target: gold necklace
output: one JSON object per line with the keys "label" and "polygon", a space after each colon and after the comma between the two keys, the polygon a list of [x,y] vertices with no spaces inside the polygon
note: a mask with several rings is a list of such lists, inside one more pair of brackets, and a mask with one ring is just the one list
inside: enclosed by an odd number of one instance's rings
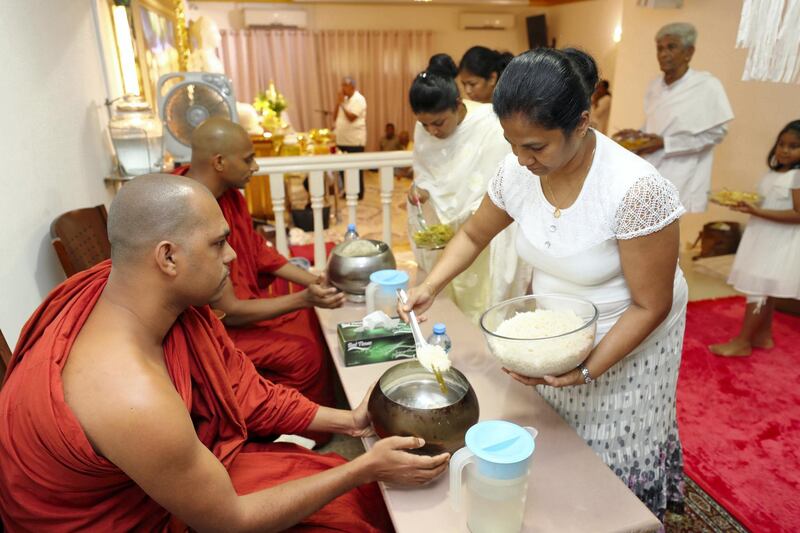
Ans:
{"label": "gold necklace", "polygon": [[[559,202],[558,202],[550,184],[549,175],[542,176],[545,180],[545,184],[550,195],[553,199],[554,204],[553,218],[560,218],[561,214],[561,208],[557,206]],[[594,147],[592,153],[589,159],[589,163],[586,174],[583,178],[579,183],[578,188],[582,185],[588,175],[595,154],[596,146],[596,142]],[[573,188],[569,191],[571,196],[575,189],[574,185]]]}

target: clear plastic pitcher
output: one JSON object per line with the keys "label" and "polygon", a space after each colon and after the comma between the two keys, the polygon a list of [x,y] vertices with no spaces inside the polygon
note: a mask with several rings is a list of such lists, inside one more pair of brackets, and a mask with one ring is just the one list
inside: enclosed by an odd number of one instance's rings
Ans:
{"label": "clear plastic pitcher", "polygon": [[408,287],[409,276],[406,272],[398,270],[387,269],[374,272],[370,275],[370,281],[365,290],[365,296],[367,312],[382,311],[391,317],[397,315],[397,297],[396,290],[401,288],[407,291]]}
{"label": "clear plastic pitcher", "polygon": [[[534,440],[538,432],[534,427],[524,427],[502,420],[482,421],[468,429],[465,438],[466,446],[454,453],[450,461],[450,503],[458,512],[465,508],[467,525],[471,533],[520,533],[523,522],[530,464],[535,446]],[[462,480],[466,486],[465,497],[466,501],[462,501]]]}

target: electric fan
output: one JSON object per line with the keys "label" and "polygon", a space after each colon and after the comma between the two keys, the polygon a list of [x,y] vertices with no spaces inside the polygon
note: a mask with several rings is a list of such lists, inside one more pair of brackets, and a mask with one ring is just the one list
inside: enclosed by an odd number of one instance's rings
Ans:
{"label": "electric fan", "polygon": [[235,99],[230,79],[221,74],[198,72],[176,72],[162,75],[157,83],[158,106],[159,114],[164,127],[164,147],[172,155],[176,162],[188,162],[191,158],[191,135],[194,129],[207,119],[213,117],[224,117],[238,123]]}

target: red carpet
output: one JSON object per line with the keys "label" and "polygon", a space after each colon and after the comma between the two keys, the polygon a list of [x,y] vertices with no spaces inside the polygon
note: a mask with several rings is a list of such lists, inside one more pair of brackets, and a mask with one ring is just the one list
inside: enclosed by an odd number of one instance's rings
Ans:
{"label": "red carpet", "polygon": [[685,459],[685,473],[752,532],[800,531],[800,318],[776,312],[773,332],[776,345],[771,351],[755,350],[749,358],[722,358],[709,353],[707,344],[725,341],[738,331],[744,313],[744,299],[739,297],[689,302],[684,349],[677,394],[677,412]]}

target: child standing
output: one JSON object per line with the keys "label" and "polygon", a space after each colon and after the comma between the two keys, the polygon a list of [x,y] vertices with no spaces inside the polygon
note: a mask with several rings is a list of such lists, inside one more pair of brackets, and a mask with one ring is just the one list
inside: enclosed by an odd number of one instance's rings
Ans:
{"label": "child standing", "polygon": [[710,352],[722,356],[749,356],[753,347],[769,349],[774,346],[771,329],[775,298],[800,298],[800,120],[795,120],[786,125],[780,133],[775,144],[769,153],[767,162],[771,170],[764,176],[759,185],[759,192],[763,198],[762,206],[741,202],[731,209],[751,215],[737,252],[728,282],[748,297],[744,320],[739,334],[727,343],[710,345]]}

